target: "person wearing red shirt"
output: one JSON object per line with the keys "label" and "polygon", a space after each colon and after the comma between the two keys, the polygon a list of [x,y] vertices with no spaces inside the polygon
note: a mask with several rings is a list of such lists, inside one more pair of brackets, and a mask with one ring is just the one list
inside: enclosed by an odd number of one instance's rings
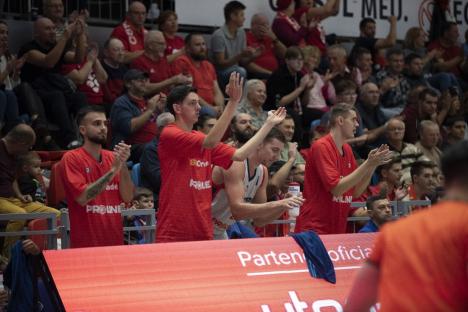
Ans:
{"label": "person wearing red shirt", "polygon": [[129,7],[126,19],[119,25],[115,28],[113,30],[110,37],[119,39],[124,45],[126,51],[124,55],[124,63],[129,64],[136,58],[143,54],[144,44],[144,39],[147,31],[144,27],[144,23],[146,18],[146,8],[144,4],[139,1],[132,1]]}
{"label": "person wearing red shirt", "polygon": [[102,145],[106,143],[107,137],[106,117],[103,109],[98,106],[87,106],[78,112],[77,121],[80,133],[84,140],[83,147],[65,153],[60,164],[60,170],[69,209],[71,248],[123,245],[123,231],[121,209],[125,206],[125,202],[131,202],[133,195],[133,185],[126,164],[128,158],[130,154],[130,147],[122,142],[115,146],[113,151],[103,150]]}
{"label": "person wearing red shirt", "polygon": [[468,141],[462,141],[442,156],[442,171],[445,177],[446,196],[444,201],[430,208],[384,226],[378,235],[368,260],[357,275],[346,302],[345,311],[367,311],[379,300],[381,311],[468,311],[468,226],[468,196],[466,191],[468,187]]}
{"label": "person wearing red shirt", "polygon": [[[80,64],[75,63],[69,64],[63,64],[61,69],[62,73],[72,80],[77,86],[79,90],[83,92],[86,96],[89,105],[104,105],[103,101],[104,95],[101,85],[105,84],[107,80],[107,73],[103,68],[98,58],[98,51],[97,44],[90,49],[84,62]],[[66,53],[72,53],[71,51]]]}
{"label": "person wearing red shirt", "polygon": [[190,78],[182,74],[174,75],[172,68],[170,65],[166,56],[164,56],[164,52],[166,45],[164,37],[162,32],[155,30],[149,31],[145,38],[144,53],[132,62],[130,67],[133,68],[138,69],[149,74],[149,78],[150,82],[147,93],[151,95],[161,92],[169,93],[170,89],[177,84],[187,84],[191,82]]}
{"label": "person wearing red shirt", "polygon": [[435,71],[442,72],[450,72],[457,76],[461,76],[460,66],[464,59],[463,55],[463,51],[462,47],[458,43],[459,34],[458,25],[454,22],[447,22],[443,27],[441,37],[431,42],[428,46],[428,51],[437,50],[442,51],[442,57],[435,60],[433,67]]}
{"label": "person wearing red shirt", "polygon": [[354,137],[358,125],[356,111],[352,106],[345,104],[337,104],[332,109],[330,115],[330,133],[315,142],[310,149],[309,160],[306,164],[304,187],[304,196],[306,200],[300,211],[297,221],[295,231],[300,232],[308,230],[313,230],[320,234],[337,234],[346,232],[346,225],[352,199],[361,195],[367,187],[374,172],[377,167],[390,161],[392,155],[387,146],[383,145],[369,153],[368,158],[358,168],[351,148],[345,141]]}
{"label": "person wearing red shirt", "polygon": [[170,10],[166,10],[161,13],[158,19],[159,30],[163,32],[166,43],[166,48],[163,54],[169,57],[169,62],[184,54],[184,39],[176,34],[178,30],[178,17],[175,12]]}
{"label": "person wearing red shirt", "polygon": [[110,38],[105,42],[104,47],[104,57],[101,64],[107,74],[108,78],[105,84],[102,85],[104,96],[104,101],[107,103],[113,104],[117,97],[119,97],[124,91],[124,83],[123,78],[128,69],[128,67],[123,63],[124,53],[124,48],[123,44],[119,39],[115,38]]}
{"label": "person wearing red shirt", "polygon": [[156,237],[156,242],[167,242],[205,240],[213,239],[213,225],[211,215],[212,187],[211,177],[213,164],[227,170],[234,161],[242,161],[252,154],[261,143],[270,130],[277,124],[277,119],[284,115],[284,108],[275,111],[276,118],[265,123],[253,138],[237,150],[233,147],[220,142],[235,112],[241,97],[243,81],[238,73],[232,73],[227,88],[227,93],[230,98],[223,113],[211,131],[206,135],[192,129],[198,119],[200,110],[199,98],[192,87],[186,86],[177,86],[170,93],[167,100],[167,107],[170,112],[175,115],[175,123],[165,127],[161,134],[158,150],[161,166],[161,190],[159,199],[158,222]]}
{"label": "person wearing red shirt", "polygon": [[185,41],[185,47],[186,53],[175,60],[173,64],[174,73],[192,77],[192,83],[193,87],[197,88],[197,93],[199,96],[200,105],[202,106],[201,114],[207,113],[212,116],[217,116],[221,114],[224,106],[224,97],[217,81],[217,75],[214,67],[207,59],[207,50],[204,35],[191,33],[186,36]]}
{"label": "person wearing red shirt", "polygon": [[157,115],[164,111],[165,95],[161,94],[154,95],[151,99],[146,100],[144,96],[146,92],[148,83],[148,75],[138,70],[131,69],[124,75],[125,86],[128,91],[127,93],[117,98],[111,109],[110,118],[112,125],[112,147],[123,141],[132,145],[130,160],[138,163],[144,148],[145,144],[150,142],[156,136],[157,130],[155,122]]}
{"label": "person wearing red shirt", "polygon": [[260,49],[261,53],[252,62],[247,65],[247,69],[251,78],[267,79],[271,74],[274,71],[278,68],[278,59],[283,60],[286,50],[285,46],[275,35],[270,28],[268,18],[262,14],[256,14],[252,16],[251,23],[251,30],[246,32],[247,47],[251,47],[254,49]]}

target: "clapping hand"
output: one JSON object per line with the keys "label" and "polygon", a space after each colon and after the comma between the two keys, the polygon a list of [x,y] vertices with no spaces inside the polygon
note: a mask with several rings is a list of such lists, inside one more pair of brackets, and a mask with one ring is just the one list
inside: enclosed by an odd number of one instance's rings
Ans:
{"label": "clapping hand", "polygon": [[124,164],[125,166],[127,161],[130,156],[130,150],[131,146],[126,144],[122,141],[115,146],[113,151],[114,155],[114,161],[113,166],[118,172],[122,167]]}
{"label": "clapping hand", "polygon": [[374,149],[370,151],[368,157],[368,161],[375,167],[379,167],[377,166],[383,165],[391,161],[393,156],[393,152],[389,150],[389,149],[388,145],[384,144],[383,144],[378,148]]}

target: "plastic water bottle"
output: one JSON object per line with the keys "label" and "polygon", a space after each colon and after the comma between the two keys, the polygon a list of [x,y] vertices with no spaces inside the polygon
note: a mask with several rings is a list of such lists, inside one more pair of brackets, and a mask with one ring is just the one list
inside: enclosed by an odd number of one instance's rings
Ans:
{"label": "plastic water bottle", "polygon": [[[290,182],[288,188],[288,193],[294,196],[300,196],[300,192],[301,192],[300,188],[300,184],[297,182]],[[299,214],[300,205],[299,207],[298,205],[292,209],[288,210],[290,211],[288,212],[290,217],[295,219]]]}

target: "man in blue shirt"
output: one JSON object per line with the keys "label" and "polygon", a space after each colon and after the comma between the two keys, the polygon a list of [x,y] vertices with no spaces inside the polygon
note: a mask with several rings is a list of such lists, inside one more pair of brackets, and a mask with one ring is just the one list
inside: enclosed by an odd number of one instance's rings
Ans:
{"label": "man in blue shirt", "polygon": [[389,201],[383,193],[378,195],[369,197],[366,202],[366,205],[370,219],[365,225],[358,233],[367,233],[378,232],[381,226],[392,219],[392,209]]}

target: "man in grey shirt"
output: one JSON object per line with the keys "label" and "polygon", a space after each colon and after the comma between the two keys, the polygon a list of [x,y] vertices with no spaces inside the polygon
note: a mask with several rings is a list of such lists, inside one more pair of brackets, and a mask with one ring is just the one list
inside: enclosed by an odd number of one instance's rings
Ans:
{"label": "man in grey shirt", "polygon": [[261,49],[247,48],[245,31],[242,27],[245,20],[244,11],[246,7],[240,1],[231,1],[226,4],[224,8],[225,24],[214,32],[212,36],[211,46],[218,77],[220,87],[222,91],[229,80],[231,72],[240,72],[241,77],[245,79],[247,75],[246,69],[240,65],[247,65],[261,53]]}

